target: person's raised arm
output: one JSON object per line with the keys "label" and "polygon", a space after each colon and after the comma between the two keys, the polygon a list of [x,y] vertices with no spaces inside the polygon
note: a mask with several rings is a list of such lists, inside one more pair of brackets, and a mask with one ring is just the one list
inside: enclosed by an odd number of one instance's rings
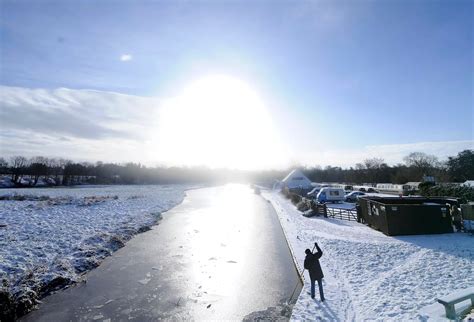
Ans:
{"label": "person's raised arm", "polygon": [[318,244],[316,243],[315,242],[315,246],[317,250],[317,253],[315,253],[316,258],[320,259],[319,258],[323,255],[323,253]]}

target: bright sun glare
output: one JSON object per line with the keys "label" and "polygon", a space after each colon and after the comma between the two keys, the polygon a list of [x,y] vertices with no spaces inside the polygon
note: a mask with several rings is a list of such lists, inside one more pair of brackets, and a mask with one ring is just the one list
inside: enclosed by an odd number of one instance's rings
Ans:
{"label": "bright sun glare", "polygon": [[275,166],[282,160],[283,149],[279,143],[278,134],[273,125],[271,115],[258,95],[251,87],[241,80],[227,76],[218,75],[206,77],[191,83],[178,97],[168,100],[159,115],[157,131],[157,148],[158,158],[168,163],[180,165],[203,165],[213,167],[221,167],[245,169],[252,169]]}

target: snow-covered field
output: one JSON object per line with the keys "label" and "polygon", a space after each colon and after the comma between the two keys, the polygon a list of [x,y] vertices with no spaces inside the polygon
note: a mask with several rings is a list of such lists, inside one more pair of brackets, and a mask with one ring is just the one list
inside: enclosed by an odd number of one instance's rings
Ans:
{"label": "snow-covered field", "polygon": [[27,189],[0,189],[0,246],[0,291],[7,291],[11,296],[10,300],[21,302],[28,306],[28,301],[53,289],[77,281],[81,273],[97,266],[101,260],[119,248],[136,233],[146,230],[160,218],[160,214],[178,204],[182,201],[189,186],[179,185],[156,185],[152,186],[96,186],[65,188]]}
{"label": "snow-covered field", "polygon": [[425,320],[430,317],[423,313],[423,308],[436,303],[435,298],[449,294],[458,289],[474,286],[474,237],[467,234],[457,233],[451,234],[389,237],[364,225],[355,222],[319,217],[306,218],[286,199],[280,193],[262,190],[262,195],[272,203],[277,212],[300,267],[303,268],[304,249],[313,247],[314,242],[318,242],[324,252],[321,262],[325,277],[323,282],[326,300],[320,303],[318,292],[315,300],[311,299],[309,292],[309,276],[305,272],[305,285],[293,310],[292,320],[398,320]]}

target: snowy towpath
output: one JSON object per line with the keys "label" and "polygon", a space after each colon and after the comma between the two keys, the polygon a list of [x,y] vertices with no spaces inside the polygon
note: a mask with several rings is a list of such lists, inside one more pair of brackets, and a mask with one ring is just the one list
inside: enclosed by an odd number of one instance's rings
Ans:
{"label": "snowy towpath", "polygon": [[[292,318],[296,320],[385,320],[417,320],[427,318],[419,312],[423,307],[435,303],[435,298],[448,294],[454,290],[474,285],[474,238],[466,234],[452,234],[390,237],[359,223],[319,217],[307,218],[302,216],[289,201],[277,192],[263,192],[263,196],[271,201],[278,214],[301,268],[304,260],[304,250],[312,247],[316,240],[324,252],[321,263],[325,275],[324,282],[326,301],[321,303],[317,294],[315,301],[309,297],[309,285],[305,286],[293,310]],[[305,280],[309,282],[309,277],[305,272]]]}

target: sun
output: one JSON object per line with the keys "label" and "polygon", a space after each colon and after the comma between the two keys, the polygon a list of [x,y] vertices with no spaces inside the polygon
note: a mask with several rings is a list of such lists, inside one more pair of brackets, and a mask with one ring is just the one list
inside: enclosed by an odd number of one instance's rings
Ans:
{"label": "sun", "polygon": [[157,140],[156,152],[159,159],[169,164],[180,165],[202,165],[214,168],[257,169],[275,166],[281,162],[283,150],[273,123],[271,115],[256,91],[243,81],[239,79],[224,75],[213,75],[191,82],[181,93],[178,97],[167,100],[160,112],[156,134]]}

